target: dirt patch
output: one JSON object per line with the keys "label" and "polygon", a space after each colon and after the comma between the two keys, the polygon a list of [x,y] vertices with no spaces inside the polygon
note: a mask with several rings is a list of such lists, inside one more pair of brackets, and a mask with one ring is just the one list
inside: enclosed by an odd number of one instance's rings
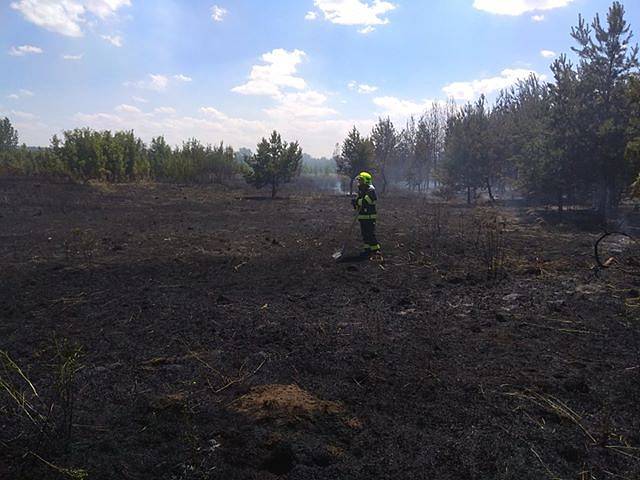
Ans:
{"label": "dirt patch", "polygon": [[250,393],[246,394],[233,404],[232,409],[238,412],[246,414],[258,420],[270,419],[286,417],[299,418],[303,417],[310,418],[318,414],[334,414],[344,411],[343,407],[337,402],[326,401],[320,400],[296,385],[265,385],[252,388]]}

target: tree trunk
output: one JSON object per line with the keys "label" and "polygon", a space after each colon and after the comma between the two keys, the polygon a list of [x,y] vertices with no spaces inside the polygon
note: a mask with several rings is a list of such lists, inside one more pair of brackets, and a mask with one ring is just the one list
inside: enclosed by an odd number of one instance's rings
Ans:
{"label": "tree trunk", "polygon": [[495,199],[493,195],[491,185],[489,180],[487,177],[486,181],[486,185],[489,197],[492,204],[495,202]]}
{"label": "tree trunk", "polygon": [[615,201],[614,188],[609,180],[605,179],[598,185],[598,189],[596,193],[596,205],[597,213],[605,220],[609,218],[615,205]]}
{"label": "tree trunk", "polygon": [[271,185],[272,186],[271,193],[271,197],[272,199],[275,198],[277,191],[277,182],[273,181]]}
{"label": "tree trunk", "polygon": [[562,191],[559,191],[557,195],[557,204],[559,213],[562,214],[564,209],[563,196],[563,195]]}
{"label": "tree trunk", "polygon": [[349,195],[351,196],[353,193],[353,189],[354,177],[352,177],[350,178],[349,189]]}
{"label": "tree trunk", "polygon": [[467,188],[467,205],[471,205],[471,188],[469,185]]}

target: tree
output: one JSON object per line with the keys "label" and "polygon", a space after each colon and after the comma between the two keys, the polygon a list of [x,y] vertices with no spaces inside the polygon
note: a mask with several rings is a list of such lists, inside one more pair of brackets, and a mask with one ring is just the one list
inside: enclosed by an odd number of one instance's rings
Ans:
{"label": "tree", "polygon": [[412,189],[419,187],[421,178],[417,161],[417,150],[416,146],[417,134],[416,122],[412,115],[403,130],[398,135],[397,155],[401,160],[398,162],[401,163],[401,174],[408,187]]}
{"label": "tree", "polygon": [[610,208],[617,206],[620,200],[622,192],[630,181],[630,170],[624,155],[627,144],[626,136],[629,117],[627,86],[632,75],[638,68],[638,46],[631,46],[630,42],[633,35],[624,17],[625,11],[623,5],[616,0],[609,9],[605,27],[597,14],[590,27],[580,15],[577,27],[573,28],[571,34],[578,44],[573,50],[578,54],[580,61],[577,71],[584,96],[587,117],[590,121],[583,133],[589,142],[585,151],[590,153],[588,171],[593,173],[593,181],[596,187],[595,206],[600,213],[606,216]]}
{"label": "tree", "polygon": [[370,139],[373,146],[375,164],[378,172],[382,180],[382,193],[385,193],[388,181],[389,170],[393,170],[393,164],[397,157],[398,136],[394,126],[389,117],[385,119],[379,118],[377,123],[373,128]]}
{"label": "tree", "polygon": [[475,104],[468,104],[455,115],[450,118],[448,123],[445,150],[445,161],[443,167],[443,178],[445,185],[454,190],[466,190],[468,204],[471,204],[475,197],[478,188],[486,188],[491,196],[491,182],[492,174],[490,158],[488,147],[489,123],[489,118],[485,103],[485,99],[483,95]]}
{"label": "tree", "polygon": [[[566,168],[558,168],[567,162],[562,146],[566,143],[563,136],[555,139],[553,125],[563,126],[560,117],[565,108],[558,108],[552,111],[552,96],[559,105],[565,105],[571,97],[571,77],[566,75],[566,68],[561,68],[562,74],[566,84],[558,99],[549,93],[549,86],[540,82],[536,76],[532,75],[524,80],[518,81],[516,85],[501,93],[491,114],[491,140],[492,160],[497,163],[493,168],[500,171],[500,181],[510,180],[524,188],[525,194],[530,198],[558,200],[558,205],[562,205],[563,194],[569,190],[567,183],[571,178],[564,174]],[[563,58],[555,63],[565,62]]]}
{"label": "tree", "polygon": [[434,153],[436,148],[434,144],[437,135],[433,128],[433,121],[437,121],[437,117],[432,110],[431,114],[427,113],[422,115],[417,124],[415,135],[415,150],[414,161],[411,167],[411,184],[420,191],[424,185],[428,191],[430,180]]}
{"label": "tree", "polygon": [[214,182],[223,183],[228,180],[239,171],[239,165],[235,159],[235,153],[232,147],[228,146],[225,147],[222,142],[217,146],[210,150],[209,155],[211,159],[210,164],[211,172]]}
{"label": "tree", "polygon": [[149,160],[151,172],[154,178],[162,178],[166,173],[164,168],[169,162],[173,154],[171,147],[165,140],[164,136],[159,136],[152,139],[148,150]]}
{"label": "tree", "polygon": [[336,164],[336,170],[338,174],[348,176],[350,180],[349,189],[350,196],[353,192],[353,183],[356,177],[361,171],[370,170],[372,166],[373,156],[373,146],[370,140],[362,137],[355,125],[343,142],[340,155],[334,157]]}
{"label": "tree", "polygon": [[300,174],[302,162],[302,151],[297,142],[288,143],[283,141],[279,133],[273,131],[269,139],[263,138],[257,146],[257,152],[250,157],[246,157],[245,161],[250,170],[245,176],[246,182],[260,189],[265,186],[271,186],[271,198],[275,197],[280,186],[291,181],[294,177]]}
{"label": "tree", "polygon": [[9,119],[6,117],[0,120],[0,152],[4,152],[12,150],[17,150],[19,141],[18,132],[14,128],[11,123]]}
{"label": "tree", "polygon": [[633,172],[638,175],[633,185],[632,194],[636,197],[640,197],[640,75],[636,75],[630,80],[628,90],[628,96],[630,103],[631,110],[630,115],[630,121],[628,129],[628,140],[625,152],[625,157]]}

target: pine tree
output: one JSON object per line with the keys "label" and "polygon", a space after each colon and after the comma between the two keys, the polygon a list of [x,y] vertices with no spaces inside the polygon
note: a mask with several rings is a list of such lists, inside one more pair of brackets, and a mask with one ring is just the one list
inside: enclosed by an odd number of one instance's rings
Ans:
{"label": "pine tree", "polygon": [[373,146],[375,166],[382,181],[381,193],[385,194],[391,171],[394,169],[394,162],[398,159],[397,154],[398,136],[394,126],[389,117],[384,119],[379,118],[377,124],[373,128],[370,139]]}
{"label": "pine tree", "polygon": [[373,159],[373,146],[370,140],[362,137],[356,127],[354,126],[342,144],[340,155],[334,157],[336,164],[336,173],[347,176],[350,180],[349,187],[350,196],[353,192],[353,183],[357,175],[362,171],[371,170]]}
{"label": "pine tree", "polygon": [[5,152],[17,149],[19,141],[18,134],[17,130],[13,127],[9,119],[5,117],[6,118],[0,119],[0,152]]}
{"label": "pine tree", "polygon": [[279,132],[273,131],[269,140],[264,138],[257,146],[257,150],[254,155],[244,159],[250,170],[245,176],[246,182],[260,189],[265,186],[271,186],[271,198],[275,197],[281,185],[287,183],[300,174],[302,162],[302,151],[297,142],[288,143],[283,142]]}
{"label": "pine tree", "polygon": [[632,75],[638,68],[638,46],[632,46],[630,42],[633,35],[624,17],[625,11],[622,4],[617,1],[609,8],[605,27],[601,22],[598,14],[589,27],[580,15],[577,27],[573,28],[571,34],[578,44],[573,50],[577,53],[580,59],[578,70],[587,117],[590,121],[583,133],[589,142],[585,151],[590,153],[588,170],[594,174],[594,183],[597,188],[596,207],[601,214],[606,215],[610,209],[618,204],[623,190],[629,182],[630,169],[625,160],[626,137],[629,115],[627,85]]}

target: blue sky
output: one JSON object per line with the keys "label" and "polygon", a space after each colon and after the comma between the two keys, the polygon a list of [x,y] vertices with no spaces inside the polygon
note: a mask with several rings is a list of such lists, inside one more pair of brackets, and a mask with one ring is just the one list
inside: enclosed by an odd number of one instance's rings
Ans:
{"label": "blue sky", "polygon": [[[379,116],[390,116],[400,127],[411,114],[418,115],[432,102],[452,98],[461,103],[485,93],[492,99],[497,91],[531,72],[548,76],[552,58],[573,46],[569,33],[580,12],[589,20],[598,12],[605,16],[610,0],[87,0],[3,0],[0,6],[0,115],[8,116],[19,130],[21,140],[31,145],[46,145],[53,134],[69,128],[85,126],[101,129],[134,129],[145,141],[163,133],[172,145],[193,136],[210,144],[223,141],[237,147],[251,147],[275,128],[288,140],[299,140],[304,150],[315,156],[328,155],[354,124],[366,133]],[[640,36],[640,2],[626,0],[627,19]]]}

